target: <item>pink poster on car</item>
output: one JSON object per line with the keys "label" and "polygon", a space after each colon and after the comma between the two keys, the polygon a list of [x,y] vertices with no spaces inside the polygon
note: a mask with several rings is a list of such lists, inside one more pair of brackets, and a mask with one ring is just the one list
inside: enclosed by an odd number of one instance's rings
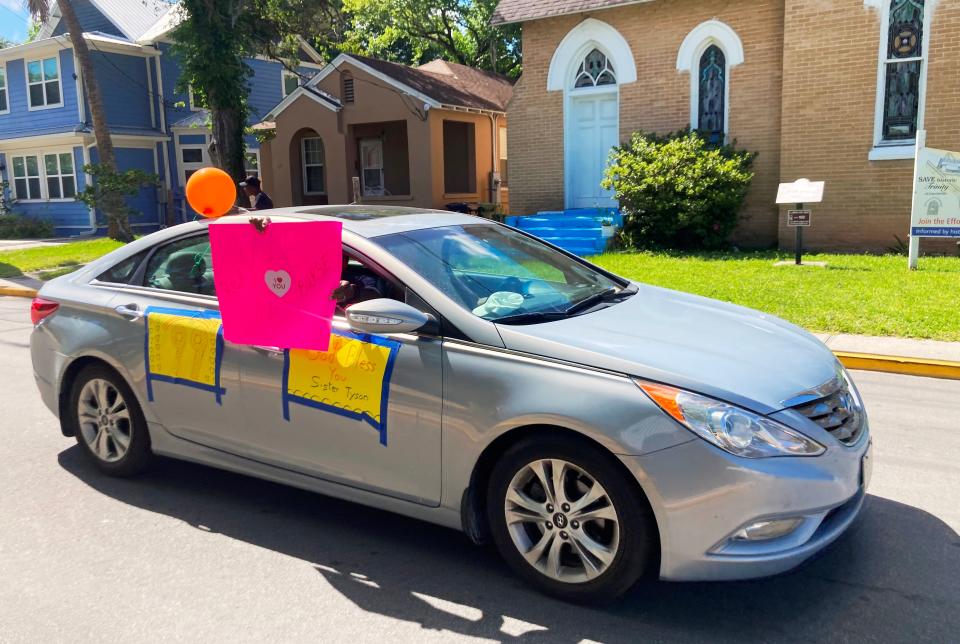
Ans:
{"label": "pink poster on car", "polygon": [[342,259],[341,242],[342,222],[272,222],[261,233],[244,217],[227,217],[209,225],[210,241],[216,291],[219,300],[225,340],[239,344],[327,351],[329,344],[336,303],[330,297],[340,280]]}

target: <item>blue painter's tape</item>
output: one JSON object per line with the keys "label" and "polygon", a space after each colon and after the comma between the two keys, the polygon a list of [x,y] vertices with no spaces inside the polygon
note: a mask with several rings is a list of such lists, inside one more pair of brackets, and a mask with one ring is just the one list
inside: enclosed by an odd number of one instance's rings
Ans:
{"label": "blue painter's tape", "polygon": [[214,378],[215,382],[214,386],[182,378],[178,378],[151,373],[149,358],[149,314],[158,313],[201,319],[221,319],[221,314],[217,311],[183,309],[151,306],[146,308],[144,312],[145,320],[144,350],[146,384],[148,401],[154,402],[153,381],[165,382],[189,387],[214,393],[217,404],[222,406],[222,398],[226,393],[226,389],[221,386],[221,371],[224,349],[223,328],[221,323],[217,334]]}
{"label": "blue painter's tape", "polygon": [[332,333],[351,339],[388,348],[390,351],[384,371],[381,387],[381,396],[380,423],[366,413],[358,413],[299,396],[288,394],[289,371],[290,365],[289,349],[284,352],[284,363],[282,381],[282,395],[283,419],[290,421],[289,403],[294,403],[367,423],[379,432],[379,441],[381,445],[387,446],[387,427],[390,384],[395,361],[402,343],[379,336],[367,334],[360,334],[334,329]]}

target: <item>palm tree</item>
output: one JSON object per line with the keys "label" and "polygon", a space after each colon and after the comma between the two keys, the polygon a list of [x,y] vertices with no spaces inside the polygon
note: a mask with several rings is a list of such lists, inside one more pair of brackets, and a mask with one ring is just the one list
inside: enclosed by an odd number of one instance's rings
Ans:
{"label": "palm tree", "polygon": [[[71,0],[57,0],[62,19],[65,21],[79,66],[89,105],[94,134],[97,146],[100,165],[110,174],[117,174],[117,168],[114,150],[102,97],[87,44],[83,37],[83,31],[76,14]],[[109,237],[121,241],[128,242],[134,239],[123,197],[120,193],[107,194],[101,206],[107,219]],[[42,22],[46,21],[49,16],[52,0],[27,0],[28,10]]]}

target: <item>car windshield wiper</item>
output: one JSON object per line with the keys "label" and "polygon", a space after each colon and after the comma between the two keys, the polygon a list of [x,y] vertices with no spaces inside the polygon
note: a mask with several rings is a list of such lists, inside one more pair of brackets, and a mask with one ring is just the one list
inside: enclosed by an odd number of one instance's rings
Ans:
{"label": "car windshield wiper", "polygon": [[628,286],[619,289],[615,287],[611,287],[590,295],[583,299],[573,304],[562,312],[566,315],[572,315],[586,310],[602,302],[611,301],[616,299],[622,296],[631,295],[636,291],[635,287]]}
{"label": "car windshield wiper", "polygon": [[529,312],[510,315],[490,320],[496,324],[517,324],[515,325],[530,324],[552,321],[569,317],[566,312],[558,311],[552,311],[548,312]]}

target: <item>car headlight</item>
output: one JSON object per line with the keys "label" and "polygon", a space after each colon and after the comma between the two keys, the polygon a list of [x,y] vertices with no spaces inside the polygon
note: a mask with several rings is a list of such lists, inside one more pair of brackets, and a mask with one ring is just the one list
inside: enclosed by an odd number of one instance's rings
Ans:
{"label": "car headlight", "polygon": [[700,437],[734,455],[750,458],[782,456],[814,456],[824,453],[825,447],[810,438],[775,421],[733,405],[704,396],[665,385],[640,381],[634,382],[665,412]]}

